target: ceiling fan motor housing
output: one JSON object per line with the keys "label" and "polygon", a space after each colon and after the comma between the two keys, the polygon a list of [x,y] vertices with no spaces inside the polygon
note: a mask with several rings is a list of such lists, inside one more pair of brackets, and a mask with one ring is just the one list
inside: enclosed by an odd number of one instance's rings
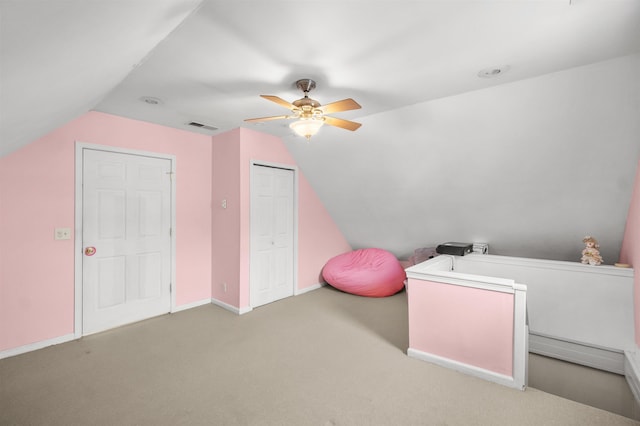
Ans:
{"label": "ceiling fan motor housing", "polygon": [[316,88],[316,83],[314,80],[310,79],[301,79],[296,81],[296,87],[307,94],[307,93]]}
{"label": "ceiling fan motor housing", "polygon": [[312,90],[316,87],[315,81],[310,79],[302,79],[297,81],[296,82],[296,86],[304,92],[304,97],[291,103],[298,109],[293,111],[296,117],[308,119],[312,118],[321,119],[322,115],[322,110],[317,110],[321,105],[318,101],[308,97],[308,92]]}

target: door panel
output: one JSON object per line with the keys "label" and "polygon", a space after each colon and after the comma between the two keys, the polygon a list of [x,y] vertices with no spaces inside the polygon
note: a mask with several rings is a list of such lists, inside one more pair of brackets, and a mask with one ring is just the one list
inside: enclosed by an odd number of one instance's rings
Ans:
{"label": "door panel", "polygon": [[294,172],[291,170],[254,165],[251,200],[251,306],[255,307],[293,295],[294,291],[294,281],[293,277],[294,267]]}
{"label": "door panel", "polygon": [[92,333],[165,313],[170,312],[171,242],[170,230],[171,218],[171,160],[138,155],[83,149],[82,229],[83,249],[88,247],[95,248],[95,254],[83,256],[82,268],[83,290],[83,334]]}
{"label": "door panel", "polygon": [[97,303],[99,309],[103,309],[122,304],[125,300],[125,256],[117,256],[115,257],[105,257],[97,259],[97,277],[96,284],[98,288]]}

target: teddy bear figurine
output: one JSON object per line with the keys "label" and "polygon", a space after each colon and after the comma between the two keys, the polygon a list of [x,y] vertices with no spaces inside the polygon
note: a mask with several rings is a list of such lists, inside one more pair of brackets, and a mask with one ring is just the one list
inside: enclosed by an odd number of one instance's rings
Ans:
{"label": "teddy bear figurine", "polygon": [[590,236],[584,236],[583,242],[586,246],[582,253],[581,264],[597,265],[602,265],[603,260],[599,252],[599,245],[596,239]]}

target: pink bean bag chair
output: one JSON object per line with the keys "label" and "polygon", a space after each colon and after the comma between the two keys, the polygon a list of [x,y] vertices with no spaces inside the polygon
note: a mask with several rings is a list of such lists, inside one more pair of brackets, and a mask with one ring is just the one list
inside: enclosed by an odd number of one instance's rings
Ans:
{"label": "pink bean bag chair", "polygon": [[403,289],[406,274],[400,263],[393,254],[385,250],[374,248],[368,248],[345,253],[331,258],[323,268],[322,275],[325,281],[332,286],[342,291],[361,296],[376,297],[384,297],[392,295]]}

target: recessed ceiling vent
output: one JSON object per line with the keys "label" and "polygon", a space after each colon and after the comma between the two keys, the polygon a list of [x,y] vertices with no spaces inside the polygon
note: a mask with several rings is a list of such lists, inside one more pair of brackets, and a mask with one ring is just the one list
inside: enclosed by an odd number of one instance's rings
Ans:
{"label": "recessed ceiling vent", "polygon": [[201,123],[192,121],[192,122],[187,123],[187,125],[203,129],[213,131],[218,130],[218,128],[217,127]]}
{"label": "recessed ceiling vent", "polygon": [[482,70],[478,72],[478,76],[482,78],[494,78],[499,76],[503,74],[510,69],[509,68],[508,66],[500,66],[502,67],[497,67],[487,68]]}
{"label": "recessed ceiling vent", "polygon": [[163,101],[159,98],[148,96],[144,96],[140,98],[139,99],[139,100],[150,105],[162,105],[163,103]]}

